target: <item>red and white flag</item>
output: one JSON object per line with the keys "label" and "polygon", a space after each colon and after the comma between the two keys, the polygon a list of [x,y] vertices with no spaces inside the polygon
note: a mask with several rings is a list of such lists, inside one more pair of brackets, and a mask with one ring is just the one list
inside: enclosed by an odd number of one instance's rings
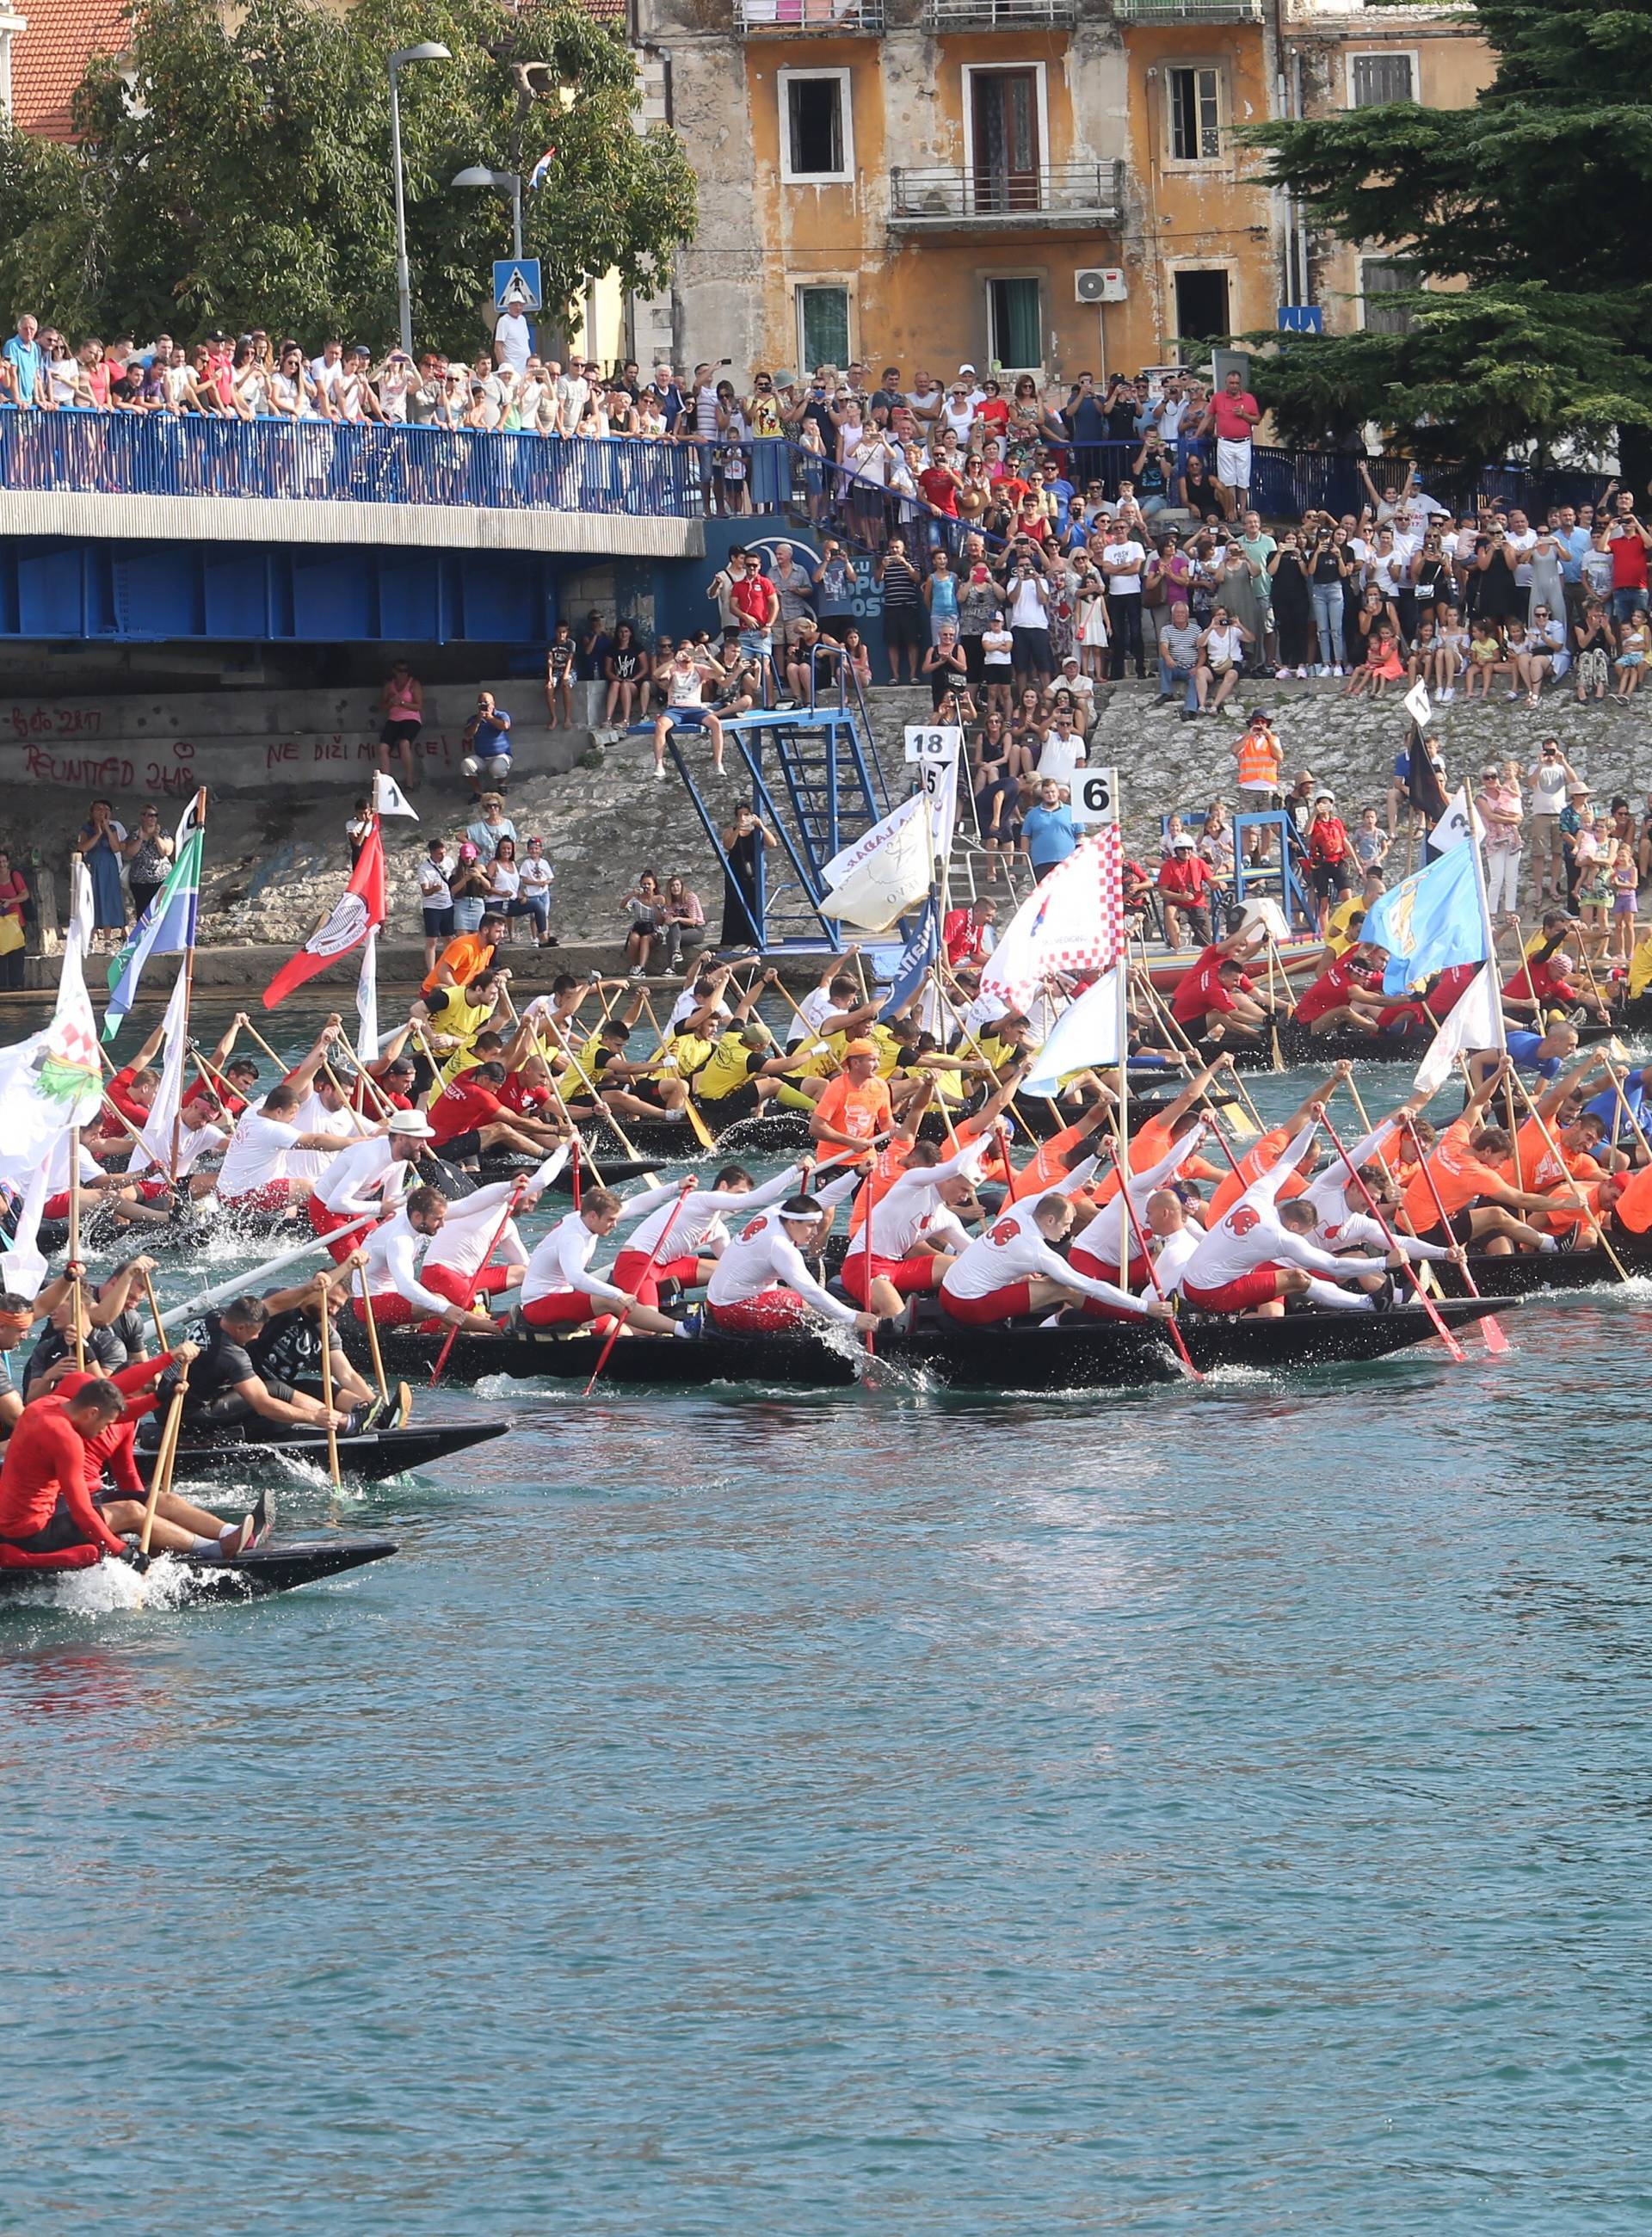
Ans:
{"label": "red and white flag", "polygon": [[376,820],[370,829],[347,885],[324,923],[313,934],[301,949],[281,967],[263,993],[263,1006],[270,1009],[339,958],[357,949],[384,921],[386,907],[384,863],[380,830]]}
{"label": "red and white flag", "polygon": [[1100,826],[1034,890],[1003,931],[981,973],[981,989],[1024,1013],[1047,980],[1063,975],[1107,973],[1124,953],[1121,829],[1114,822]]}

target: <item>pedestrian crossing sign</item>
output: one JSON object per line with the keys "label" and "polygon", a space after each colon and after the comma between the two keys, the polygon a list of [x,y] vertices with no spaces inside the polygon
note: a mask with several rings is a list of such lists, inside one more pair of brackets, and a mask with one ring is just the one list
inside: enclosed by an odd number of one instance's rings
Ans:
{"label": "pedestrian crossing sign", "polygon": [[500,314],[512,304],[519,305],[525,315],[539,313],[542,307],[541,269],[539,259],[510,259],[493,261],[493,308]]}

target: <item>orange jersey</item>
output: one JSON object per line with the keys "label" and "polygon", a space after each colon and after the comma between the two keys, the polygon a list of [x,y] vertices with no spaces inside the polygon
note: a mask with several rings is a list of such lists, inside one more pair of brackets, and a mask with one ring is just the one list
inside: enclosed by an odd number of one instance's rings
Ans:
{"label": "orange jersey", "polygon": [[1652,1227],[1652,1165],[1636,1170],[1629,1175],[1616,1204],[1616,1215],[1620,1222],[1633,1232],[1642,1233]]}
{"label": "orange jersey", "polygon": [[[1508,1184],[1503,1172],[1474,1156],[1469,1146],[1475,1123],[1460,1118],[1445,1130],[1423,1168],[1406,1187],[1402,1210],[1415,1232],[1424,1235],[1439,1224],[1441,1209],[1448,1220],[1482,1196],[1500,1194]],[[1435,1195],[1438,1197],[1440,1211],[1436,1208]]]}
{"label": "orange jersey", "polygon": [[[815,1115],[835,1132],[869,1144],[878,1133],[889,1130],[894,1122],[888,1085],[876,1075],[857,1087],[844,1072],[829,1083],[815,1105]],[[856,1158],[856,1153],[843,1147],[829,1147],[817,1161],[820,1168]]]}
{"label": "orange jersey", "polygon": [[1093,1132],[1087,1121],[1065,1127],[1042,1143],[1026,1165],[1018,1171],[1012,1171],[1007,1201],[1015,1201],[1054,1189],[1065,1177],[1073,1152]]}
{"label": "orange jersey", "polygon": [[[1275,1164],[1294,1136],[1283,1126],[1262,1133],[1239,1160],[1237,1172],[1229,1168],[1210,1200],[1206,1225],[1213,1226],[1250,1184]],[[1281,1185],[1277,1201],[1304,1193],[1308,1183],[1299,1171],[1292,1173]]]}

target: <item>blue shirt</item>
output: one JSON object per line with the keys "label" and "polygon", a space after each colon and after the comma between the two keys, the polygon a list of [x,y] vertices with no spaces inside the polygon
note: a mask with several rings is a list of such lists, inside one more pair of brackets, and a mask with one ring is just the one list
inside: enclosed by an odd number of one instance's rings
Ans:
{"label": "blue shirt", "polygon": [[1036,866],[1054,865],[1074,853],[1078,841],[1069,807],[1064,803],[1052,809],[1038,804],[1027,811],[1022,820],[1022,831],[1030,861]]}
{"label": "blue shirt", "polygon": [[1508,1053],[1518,1070],[1534,1072],[1543,1079],[1552,1080],[1559,1075],[1562,1059],[1557,1056],[1550,1056],[1538,1060],[1536,1055],[1542,1037],[1535,1033],[1509,1027],[1506,1033]]}
{"label": "blue shirt", "polygon": [[23,402],[31,405],[36,402],[43,361],[43,353],[37,343],[24,343],[19,334],[15,333],[4,343],[3,354],[17,372]]}
{"label": "blue shirt", "polygon": [[[1625,1120],[1616,1090],[1609,1086],[1584,1106],[1585,1113],[1599,1118],[1608,1130],[1607,1141],[1616,1145],[1620,1133],[1633,1137],[1633,1126]],[[1633,1121],[1652,1133],[1652,1113],[1646,1111],[1647,1095],[1643,1072],[1635,1072],[1622,1076],[1622,1095]]]}
{"label": "blue shirt", "polygon": [[509,733],[512,717],[505,709],[496,708],[492,718],[477,718],[472,739],[471,751],[479,759],[503,756],[508,759],[512,751]]}
{"label": "blue shirt", "polygon": [[1591,549],[1590,532],[1576,525],[1570,531],[1557,531],[1557,538],[1568,555],[1561,565],[1562,579],[1568,583],[1576,584],[1581,582],[1581,562],[1583,555]]}

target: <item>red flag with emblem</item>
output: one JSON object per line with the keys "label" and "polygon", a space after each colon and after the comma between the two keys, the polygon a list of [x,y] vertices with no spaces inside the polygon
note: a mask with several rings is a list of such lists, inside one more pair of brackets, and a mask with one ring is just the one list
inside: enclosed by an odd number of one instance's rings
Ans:
{"label": "red flag with emblem", "polygon": [[357,948],[384,920],[386,909],[384,863],[379,824],[374,819],[347,885],[324,923],[312,934],[302,948],[281,968],[266,989],[262,999],[265,1008],[271,1008],[333,962]]}

